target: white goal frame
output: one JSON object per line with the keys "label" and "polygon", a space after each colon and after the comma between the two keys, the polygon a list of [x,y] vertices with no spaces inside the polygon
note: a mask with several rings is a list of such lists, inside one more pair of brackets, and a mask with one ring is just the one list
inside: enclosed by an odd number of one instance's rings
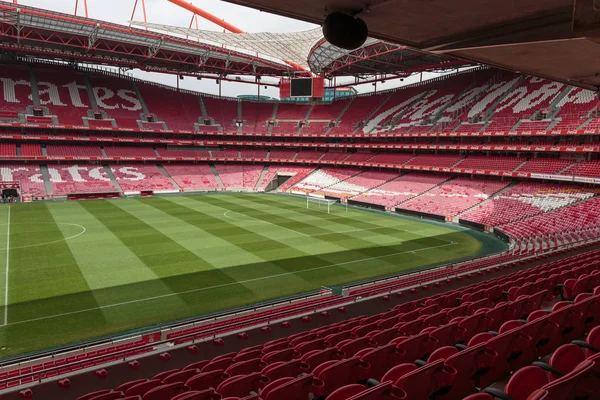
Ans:
{"label": "white goal frame", "polygon": [[[340,203],[340,200],[336,199],[335,200],[331,199],[329,199],[307,195],[306,198],[306,208],[308,209],[312,208],[310,206],[311,203],[316,204],[318,205],[317,209],[325,208],[327,209],[327,213],[330,214],[331,212],[331,206],[335,205],[336,203]],[[346,213],[347,211],[347,202],[346,204]]]}

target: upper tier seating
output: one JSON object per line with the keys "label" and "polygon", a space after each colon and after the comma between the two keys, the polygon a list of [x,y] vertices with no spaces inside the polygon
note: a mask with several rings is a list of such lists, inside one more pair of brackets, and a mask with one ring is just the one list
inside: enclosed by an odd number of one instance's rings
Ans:
{"label": "upper tier seating", "polygon": [[523,219],[535,215],[552,211],[592,197],[597,194],[597,190],[549,184],[522,182],[502,194],[491,199],[465,214],[461,218],[488,226],[496,226]]}
{"label": "upper tier seating", "polygon": [[360,173],[361,171],[357,169],[333,168],[323,168],[318,170],[299,183],[297,183],[291,190],[306,192],[311,192],[320,191],[342,181]]}
{"label": "upper tier seating", "polygon": [[226,189],[234,189],[245,188],[252,189],[255,187],[263,169],[263,165],[235,164],[217,164],[215,167],[223,184]]}
{"label": "upper tier seating", "polygon": [[274,119],[273,115],[276,103],[268,102],[242,102],[242,118],[247,122],[242,128],[243,132],[260,132],[267,133],[267,121]]}
{"label": "upper tier seating", "polygon": [[394,172],[367,171],[352,177],[344,181],[336,183],[323,191],[327,196],[338,197],[338,198],[355,196],[368,190],[381,185],[397,177],[399,175]]}
{"label": "upper tier seating", "polygon": [[525,119],[531,116],[536,112],[549,108],[552,102],[566,87],[561,83],[548,81],[537,77],[525,77],[518,85],[515,89],[508,93],[494,109],[494,113],[491,119],[493,121],[487,126],[486,130],[509,130],[521,119]]}
{"label": "upper tier seating", "polygon": [[410,173],[400,177],[377,188],[369,191],[352,199],[352,200],[366,203],[379,205],[387,207],[392,207],[421,194],[444,182],[449,179],[449,176],[443,175],[436,175],[421,173]]}
{"label": "upper tier seating", "polygon": [[324,134],[329,128],[329,122],[321,122],[311,121],[308,126],[304,126],[301,131],[301,134]]}
{"label": "upper tier seating", "polygon": [[525,161],[526,161],[526,158],[520,157],[496,157],[474,156],[468,156],[467,158],[458,163],[455,167],[463,169],[478,169],[502,171],[512,171]]}
{"label": "upper tier seating", "polygon": [[478,204],[485,200],[508,185],[508,183],[494,180],[460,178],[456,178],[422,195],[402,204],[400,208],[415,211],[439,215],[447,217],[453,217]]}
{"label": "upper tier seating", "polygon": [[117,79],[97,74],[89,76],[89,81],[99,110],[106,111],[109,117],[116,120],[118,127],[134,128],[139,129],[137,121],[141,120],[141,116],[143,109],[141,102],[138,98],[133,86],[133,82],[123,79]]}
{"label": "upper tier seating", "polygon": [[597,96],[593,91],[576,87],[572,87],[566,96],[558,102],[557,106],[559,111],[554,118],[562,118],[562,122],[552,129],[576,129],[587,119],[589,111],[593,110],[598,103]]}
{"label": "upper tier seating", "polygon": [[219,188],[219,185],[208,164],[164,164],[163,166],[171,177],[184,191],[193,190],[215,190]]}
{"label": "upper tier seating", "polygon": [[389,97],[388,92],[383,94],[378,94],[370,96],[360,96],[352,98],[351,103],[342,116],[339,126],[334,129],[334,132],[345,133],[352,133],[357,128],[357,124],[362,121],[365,121],[373,111]]}
{"label": "upper tier seating", "polygon": [[35,69],[40,100],[43,105],[49,108],[51,114],[57,115],[59,124],[83,125],[83,117],[87,117],[87,111],[93,108],[91,105],[88,95],[83,74],[71,68],[65,67],[58,68],[55,66],[36,65]]}
{"label": "upper tier seating", "polygon": [[72,194],[97,193],[117,192],[110,179],[107,175],[102,165],[71,164],[63,165],[48,165],[49,177],[54,196],[64,196]]}
{"label": "upper tier seating", "polygon": [[337,120],[344,109],[348,104],[352,100],[344,99],[335,100],[330,104],[316,104],[313,108],[309,116],[308,120],[325,120],[330,121]]}
{"label": "upper tier seating", "polygon": [[307,114],[310,109],[310,105],[301,105],[290,103],[280,103],[277,110],[276,119],[281,120],[305,120]]}
{"label": "upper tier seating", "polygon": [[598,131],[600,128],[600,117],[597,117],[595,118],[583,125],[582,129],[589,130],[594,130]]}
{"label": "upper tier seating", "polygon": [[216,124],[221,125],[224,131],[237,131],[237,127],[235,123],[238,119],[238,107],[239,101],[228,99],[222,99],[214,97],[204,96],[203,95],[202,100],[205,106],[208,116],[213,118]]}
{"label": "upper tier seating", "polygon": [[153,148],[149,147],[125,146],[104,146],[105,153],[109,157],[132,157],[151,158],[155,158],[159,156],[156,153]]}
{"label": "upper tier seating", "polygon": [[100,146],[88,145],[46,145],[46,151],[49,156],[58,156],[75,157],[83,159],[91,157],[103,157],[103,155]]}
{"label": "upper tier seating", "polygon": [[561,233],[573,231],[578,231],[597,227],[600,223],[600,198],[592,198],[592,199],[544,214],[531,218],[505,225],[501,229],[508,234],[515,238],[520,238]]}
{"label": "upper tier seating", "polygon": [[271,129],[271,133],[276,134],[296,135],[299,129],[298,123],[296,122],[285,122],[279,121],[277,125],[278,126],[273,126]]}
{"label": "upper tier seating", "polygon": [[[167,370],[155,375],[113,386],[114,391],[89,394],[78,399],[101,400],[97,396],[108,396],[112,399],[139,396],[146,400],[222,399],[235,400],[303,400],[313,398],[337,400],[448,399],[479,399],[488,393],[478,391],[489,386],[504,387],[512,400],[595,398],[590,396],[598,386],[600,368],[595,364],[598,357],[592,349],[596,346],[600,319],[600,283],[594,271],[599,259],[597,251],[586,253],[556,261],[413,301],[407,300],[384,312],[342,320],[209,359],[195,358],[184,368]],[[544,379],[522,379],[522,375],[530,376],[531,363],[543,358],[554,367]],[[554,288],[563,283],[579,295],[571,302],[563,302]],[[528,397],[539,388],[555,393],[549,396]],[[578,338],[584,350],[568,344]],[[557,362],[558,355],[567,353],[562,362]],[[559,391],[555,386],[566,380]],[[509,385],[501,385],[510,377]]]}
{"label": "upper tier seating", "polygon": [[2,181],[7,182],[19,182],[21,187],[21,191],[23,195],[30,195],[36,197],[46,197],[47,195],[43,181],[39,165],[19,164],[0,164],[0,172]]}
{"label": "upper tier seating", "polygon": [[114,164],[110,166],[115,178],[124,192],[157,191],[176,191],[176,189],[166,176],[163,175],[156,165],[138,164]]}
{"label": "upper tier seating", "polygon": [[16,117],[18,113],[25,113],[27,106],[34,104],[30,98],[32,94],[31,90],[30,73],[27,65],[8,64],[0,66],[0,84],[4,95],[0,97],[0,112],[10,114]]}
{"label": "upper tier seating", "polygon": [[560,172],[569,166],[573,164],[572,160],[553,159],[547,158],[533,158],[528,161],[516,171],[521,172],[537,173],[550,174],[556,174]]}
{"label": "upper tier seating", "polygon": [[550,123],[550,121],[546,120],[544,121],[524,121],[519,124],[516,129],[520,131],[542,131],[546,130]]}
{"label": "upper tier seating", "polygon": [[144,83],[137,83],[141,95],[147,107],[149,112],[155,114],[159,120],[165,122],[168,129],[175,130],[194,130],[194,124],[199,122],[202,113],[200,107],[199,96],[183,91],[177,91],[171,88],[167,88]]}

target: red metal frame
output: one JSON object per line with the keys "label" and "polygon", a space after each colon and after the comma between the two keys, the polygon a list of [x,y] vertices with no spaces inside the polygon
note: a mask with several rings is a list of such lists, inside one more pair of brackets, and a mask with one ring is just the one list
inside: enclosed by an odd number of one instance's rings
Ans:
{"label": "red metal frame", "polygon": [[[159,47],[152,52],[149,45],[126,44],[97,38],[91,40],[88,36],[65,34],[49,29],[22,27],[12,23],[6,18],[0,22],[0,48],[12,51],[21,50],[25,54],[47,55],[53,58],[64,58],[89,61],[98,63],[139,68],[144,70],[186,75],[195,75],[203,71],[224,74],[279,76],[291,70],[285,66],[258,57],[218,47],[195,42],[186,41],[173,37],[166,39],[162,36],[151,32],[135,31],[115,25],[79,18],[74,18],[42,12],[28,8],[20,8],[20,13],[61,20],[72,23],[97,27],[127,34],[133,34],[150,39],[157,43],[162,40],[194,47],[205,51],[205,54],[198,55],[168,51]],[[0,13],[16,13],[16,7],[8,4],[0,4]],[[210,53],[221,54],[223,58],[212,57]],[[235,57],[236,61],[229,59]]]}

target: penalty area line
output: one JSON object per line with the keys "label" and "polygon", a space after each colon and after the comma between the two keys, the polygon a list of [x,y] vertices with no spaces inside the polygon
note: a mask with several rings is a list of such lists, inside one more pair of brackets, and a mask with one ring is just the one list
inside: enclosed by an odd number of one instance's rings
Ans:
{"label": "penalty area line", "polygon": [[187,294],[216,289],[271,279],[278,278],[285,276],[293,275],[351,264],[361,262],[392,257],[404,254],[415,253],[423,251],[455,245],[454,243],[443,244],[443,245],[428,247],[410,251],[405,251],[379,256],[371,257],[306,269],[301,271],[289,272],[239,281],[223,284],[177,292],[118,303],[105,305],[71,312],[57,314],[15,322],[8,324],[0,325],[0,327],[17,325],[44,320],[94,311],[150,301],[177,296]]}

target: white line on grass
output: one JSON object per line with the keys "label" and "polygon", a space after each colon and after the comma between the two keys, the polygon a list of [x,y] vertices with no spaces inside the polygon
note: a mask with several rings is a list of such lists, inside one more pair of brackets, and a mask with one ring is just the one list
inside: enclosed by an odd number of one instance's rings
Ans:
{"label": "white line on grass", "polygon": [[7,224],[7,229],[6,252],[6,257],[5,280],[5,290],[4,313],[4,322],[3,326],[6,326],[8,323],[8,299],[9,277],[9,264],[10,242],[10,227],[11,219],[10,221],[11,212],[11,208],[9,205],[8,209]]}
{"label": "white line on grass", "polygon": [[218,285],[177,292],[156,296],[101,306],[70,312],[52,315],[20,321],[0,326],[10,326],[22,324],[82,313],[104,309],[113,308],[121,306],[149,301],[192,293],[221,288],[231,286],[276,278],[329,268],[355,263],[360,262],[386,258],[409,253],[414,253],[448,246],[452,246],[455,244],[450,243],[441,245],[423,248],[417,250],[400,252],[379,256],[371,257],[317,267],[306,269],[300,271],[283,273],[262,277],[239,281]]}

